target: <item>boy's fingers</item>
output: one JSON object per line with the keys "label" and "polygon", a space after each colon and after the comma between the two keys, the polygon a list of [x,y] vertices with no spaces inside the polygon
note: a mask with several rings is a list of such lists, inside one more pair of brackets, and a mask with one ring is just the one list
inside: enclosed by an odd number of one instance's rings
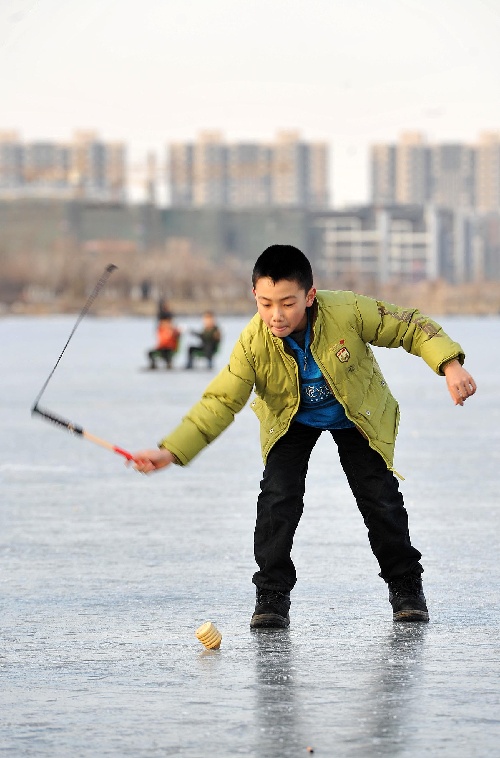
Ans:
{"label": "boy's fingers", "polygon": [[468,397],[472,396],[476,392],[476,387],[474,382],[471,378],[471,380],[466,380],[463,384],[459,386],[459,392],[461,396],[464,400]]}
{"label": "boy's fingers", "polygon": [[474,394],[476,390],[476,385],[472,382],[468,382],[461,385],[459,385],[453,388],[451,393],[454,400],[456,404],[463,405],[466,399]]}
{"label": "boy's fingers", "polygon": [[136,458],[135,461],[134,469],[140,473],[148,473],[155,468],[151,460],[142,458]]}
{"label": "boy's fingers", "polygon": [[453,377],[449,374],[447,374],[447,378],[448,388],[455,405],[463,406],[465,400],[476,392],[476,384],[472,376],[466,372],[462,372],[462,377]]}
{"label": "boy's fingers", "polygon": [[170,465],[173,461],[173,456],[169,451],[152,449],[150,450],[142,450],[134,454],[134,469],[140,473],[148,474],[162,469]]}

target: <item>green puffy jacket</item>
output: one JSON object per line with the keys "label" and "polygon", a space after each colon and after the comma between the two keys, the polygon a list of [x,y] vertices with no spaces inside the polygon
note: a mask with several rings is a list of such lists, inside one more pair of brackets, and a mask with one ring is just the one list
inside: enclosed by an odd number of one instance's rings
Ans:
{"label": "green puffy jacket", "polygon": [[[441,374],[441,365],[456,357],[463,363],[465,356],[460,345],[449,338],[438,324],[415,309],[407,310],[388,303],[345,291],[318,291],[313,306],[313,333],[311,341],[311,352],[336,398],[343,405],[347,415],[367,438],[371,447],[380,453],[392,471],[394,448],[399,419],[399,408],[387,385],[369,344],[385,347],[402,347],[408,352],[421,357],[436,373]],[[298,366],[286,343],[272,334],[257,313],[242,332],[232,351],[228,364],[209,384],[199,402],[193,406],[176,429],[159,443],[173,453],[182,465],[186,464],[228,427],[248,400],[255,386],[256,396],[250,404],[259,419],[262,451],[264,462],[273,445],[284,435],[299,407],[300,397]]]}

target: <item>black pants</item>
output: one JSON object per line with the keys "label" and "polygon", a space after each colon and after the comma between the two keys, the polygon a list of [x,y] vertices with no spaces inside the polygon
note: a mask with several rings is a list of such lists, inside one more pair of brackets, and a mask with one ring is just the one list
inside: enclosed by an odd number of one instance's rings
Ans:
{"label": "black pants", "polygon": [[199,357],[206,358],[208,368],[212,368],[212,360],[214,352],[211,346],[190,346],[188,352],[188,357],[187,368],[193,368],[194,358]]}
{"label": "black pants", "polygon": [[175,351],[172,349],[154,349],[150,351],[149,350],[148,355],[150,363],[150,368],[156,368],[156,360],[161,359],[165,361],[167,368],[172,368],[172,362]]}
{"label": "black pants", "polygon": [[[254,544],[255,558],[260,570],[253,575],[253,583],[262,588],[289,592],[296,584],[296,571],[290,555],[295,532],[303,512],[303,498],[310,454],[323,431],[295,422],[270,451],[261,483],[261,490],[258,500]],[[367,441],[356,428],[330,432],[337,445],[340,461],[368,531],[369,542],[380,567],[380,576],[386,580],[410,571],[421,573],[423,569],[420,564],[421,553],[411,545],[407,514],[397,480],[380,455],[370,447]]]}

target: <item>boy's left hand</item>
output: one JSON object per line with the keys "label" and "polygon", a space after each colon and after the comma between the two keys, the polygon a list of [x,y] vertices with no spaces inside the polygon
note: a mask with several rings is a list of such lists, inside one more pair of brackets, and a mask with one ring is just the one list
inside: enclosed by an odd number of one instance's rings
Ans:
{"label": "boy's left hand", "polygon": [[455,405],[463,406],[465,400],[476,392],[476,384],[472,376],[464,368],[456,358],[443,366],[442,370],[445,375],[449,393],[454,401]]}

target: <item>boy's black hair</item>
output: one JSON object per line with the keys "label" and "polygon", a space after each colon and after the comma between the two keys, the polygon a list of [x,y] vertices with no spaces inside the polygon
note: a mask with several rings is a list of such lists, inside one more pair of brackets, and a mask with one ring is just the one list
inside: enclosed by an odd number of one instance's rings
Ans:
{"label": "boy's black hair", "polygon": [[275,283],[281,280],[295,281],[307,294],[313,285],[313,275],[311,265],[304,253],[294,246],[277,244],[269,247],[260,255],[255,264],[252,275],[252,282],[254,289],[259,278],[269,278]]}

